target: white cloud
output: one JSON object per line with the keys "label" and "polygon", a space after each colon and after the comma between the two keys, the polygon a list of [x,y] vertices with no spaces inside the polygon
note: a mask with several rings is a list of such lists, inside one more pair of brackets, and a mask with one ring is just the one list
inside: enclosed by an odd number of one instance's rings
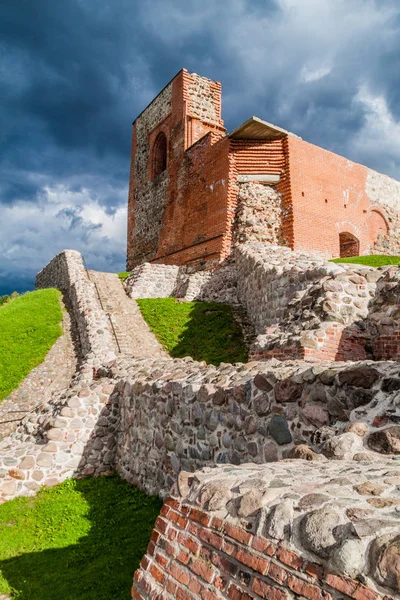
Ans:
{"label": "white cloud", "polygon": [[[84,255],[89,267],[106,270],[123,269],[126,245],[126,202],[117,207],[109,215],[90,190],[72,191],[65,186],[45,187],[36,203],[20,202],[2,209],[2,222],[7,224],[2,233],[0,241],[0,272],[15,273],[22,270],[27,271],[37,270],[44,266],[55,254],[66,248],[78,249]],[[124,195],[125,190],[114,190],[115,196]]]}
{"label": "white cloud", "polygon": [[365,120],[363,126],[357,133],[352,140],[352,148],[354,153],[360,157],[360,161],[364,161],[369,164],[373,163],[376,165],[376,169],[380,169],[387,174],[399,179],[400,163],[400,121],[396,121],[388,106],[386,99],[383,94],[373,94],[366,85],[362,85],[354,99],[355,102],[360,104],[365,112]]}
{"label": "white cloud", "polygon": [[307,83],[317,81],[321,79],[327,75],[331,72],[331,67],[310,68],[308,65],[304,65],[300,73],[300,79]]}

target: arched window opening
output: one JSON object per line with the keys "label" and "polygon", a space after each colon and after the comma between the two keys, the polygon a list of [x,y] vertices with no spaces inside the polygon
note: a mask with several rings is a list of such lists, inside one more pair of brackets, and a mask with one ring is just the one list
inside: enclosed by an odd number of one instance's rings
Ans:
{"label": "arched window opening", "polygon": [[353,235],[347,232],[339,233],[340,251],[340,257],[343,258],[348,257],[359,256],[359,252],[360,246],[359,240]]}
{"label": "arched window opening", "polygon": [[156,138],[153,148],[152,171],[152,178],[153,178],[161,174],[166,169],[167,163],[167,140],[166,135],[161,131]]}

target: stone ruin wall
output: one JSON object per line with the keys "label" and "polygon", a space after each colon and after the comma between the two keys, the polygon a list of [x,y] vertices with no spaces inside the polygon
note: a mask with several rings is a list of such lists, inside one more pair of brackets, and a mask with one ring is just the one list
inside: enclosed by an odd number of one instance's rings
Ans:
{"label": "stone ruin wall", "polygon": [[376,268],[359,265],[330,263],[324,258],[261,242],[252,242],[238,245],[235,251],[235,260],[228,260],[218,268],[193,273],[186,267],[145,264],[136,268],[126,282],[127,293],[133,298],[160,297],[171,296],[188,300],[216,301],[243,307],[257,334],[257,339],[250,349],[250,358],[257,360],[280,359],[337,360],[398,359],[400,355],[400,314],[398,308],[400,294],[397,267]]}
{"label": "stone ruin wall", "polygon": [[[372,474],[348,463],[330,463],[329,468],[304,461],[284,461],[267,467],[252,465],[241,467],[228,466],[202,470],[181,478],[180,493],[167,499],[157,520],[147,552],[135,574],[131,597],[137,600],[152,598],[181,599],[240,600],[262,599],[273,600],[389,600],[396,597],[387,594],[387,588],[398,589],[398,569],[394,558],[398,553],[400,536],[392,533],[397,523],[390,500],[382,511],[385,499],[378,494],[387,493],[398,481],[398,469],[377,462],[373,481],[365,481]],[[375,498],[367,498],[367,490],[377,492]]]}
{"label": "stone ruin wall", "polygon": [[94,284],[90,281],[83,263],[82,257],[79,252],[72,250],[65,250],[54,257],[50,263],[36,276],[36,288],[56,287],[66,295],[72,310],[73,317],[76,322],[80,339],[81,349],[87,367],[96,367],[107,363],[115,359],[115,354],[111,349],[113,345],[112,335],[108,318],[99,304]]}
{"label": "stone ruin wall", "polygon": [[293,252],[289,249],[253,243],[237,248],[236,259],[238,282],[238,298],[251,316],[259,335],[249,355],[256,360],[273,358],[286,359],[333,360],[396,359],[400,358],[399,345],[400,323],[399,305],[398,267],[386,267],[376,268],[359,265],[336,264],[304,253]]}
{"label": "stone ruin wall", "polygon": [[125,282],[125,288],[128,295],[133,299],[144,298],[160,298],[173,297],[190,301],[194,300],[225,303],[234,305],[238,305],[237,292],[237,279],[235,267],[230,260],[222,264],[218,268],[192,272],[191,267],[145,263],[135,268]]}
{"label": "stone ruin wall", "polygon": [[205,77],[200,76],[195,73],[189,73],[187,79],[187,87],[188,111],[191,117],[212,124],[221,126],[221,117],[220,113],[221,101],[221,85]]}
{"label": "stone ruin wall", "polygon": [[[116,386],[121,413],[117,457],[117,469],[125,479],[150,493],[166,495],[181,471],[192,472],[202,467],[223,464],[265,463],[293,456],[320,459],[326,457],[339,459],[378,460],[380,456],[371,450],[383,450],[384,441],[380,448],[374,441],[384,425],[400,435],[400,429],[396,424],[400,421],[399,389],[399,366],[393,363],[355,363],[351,365],[326,363],[313,367],[306,363],[287,365],[254,362],[243,365],[208,366],[189,360],[160,359],[156,361],[143,361],[127,367]],[[391,450],[400,449],[396,441]],[[351,425],[360,421],[364,423],[359,426]]]}
{"label": "stone ruin wall", "polygon": [[[52,405],[29,416],[15,433],[0,444],[0,493],[3,501],[16,496],[35,493],[42,484],[53,485],[71,476],[98,475],[115,469],[126,479],[149,491],[166,495],[175,484],[174,500],[167,501],[156,524],[148,550],[131,590],[134,598],[154,599],[163,587],[162,597],[231,599],[262,598],[325,600],[373,600],[394,598],[400,590],[397,562],[399,554],[398,534],[400,426],[400,374],[397,362],[325,363],[317,364],[273,361],[213,367],[187,359],[164,359],[120,360],[108,352],[106,320],[77,253],[59,255],[38,277],[38,285],[57,285],[76,298],[76,313],[79,327],[87,330],[82,339],[93,340],[73,385]],[[376,311],[393,316],[392,274],[381,288]]]}

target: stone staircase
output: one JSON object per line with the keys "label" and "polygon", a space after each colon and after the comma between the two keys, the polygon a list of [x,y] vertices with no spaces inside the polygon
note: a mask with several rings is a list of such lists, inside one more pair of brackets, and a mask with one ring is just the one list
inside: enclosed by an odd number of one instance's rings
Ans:
{"label": "stone staircase", "polygon": [[108,314],[110,321],[110,327],[114,329],[115,349],[116,353],[136,358],[152,358],[166,356],[165,351],[151,332],[141,313],[136,301],[127,296],[117,274],[113,273],[99,272],[90,270],[88,273],[91,281],[95,284],[100,302],[104,310]]}

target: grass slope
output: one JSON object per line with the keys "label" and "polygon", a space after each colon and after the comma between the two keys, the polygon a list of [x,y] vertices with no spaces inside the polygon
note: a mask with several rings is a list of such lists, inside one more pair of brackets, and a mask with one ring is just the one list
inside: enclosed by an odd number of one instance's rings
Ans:
{"label": "grass slope", "polygon": [[345,258],[340,258],[332,259],[331,262],[339,263],[343,263],[358,264],[375,267],[383,266],[388,265],[400,265],[400,256],[376,255],[368,255],[366,256],[361,256]]}
{"label": "grass slope", "polygon": [[247,354],[244,344],[240,326],[234,321],[231,307],[217,303],[199,302],[180,302],[173,298],[162,298],[160,299],[141,299],[137,301],[143,316],[158,339],[173,357],[181,357],[190,356],[194,359],[217,365],[223,362],[247,362]]}
{"label": "grass slope", "polygon": [[50,489],[42,489],[34,498],[18,498],[0,506],[0,593],[13,593],[13,600],[125,600],[129,598],[133,575],[146,549],[154,523],[162,504],[158,498],[150,497],[115,476],[80,480],[70,480]]}
{"label": "grass slope", "polygon": [[119,272],[118,275],[119,278],[122,282],[126,280],[130,274],[130,272]]}
{"label": "grass slope", "polygon": [[42,362],[50,348],[62,332],[61,322],[62,318],[62,312],[60,304],[60,291],[53,289],[44,289],[25,294],[6,303],[0,309],[0,401],[9,395],[20,383],[32,369]]}

